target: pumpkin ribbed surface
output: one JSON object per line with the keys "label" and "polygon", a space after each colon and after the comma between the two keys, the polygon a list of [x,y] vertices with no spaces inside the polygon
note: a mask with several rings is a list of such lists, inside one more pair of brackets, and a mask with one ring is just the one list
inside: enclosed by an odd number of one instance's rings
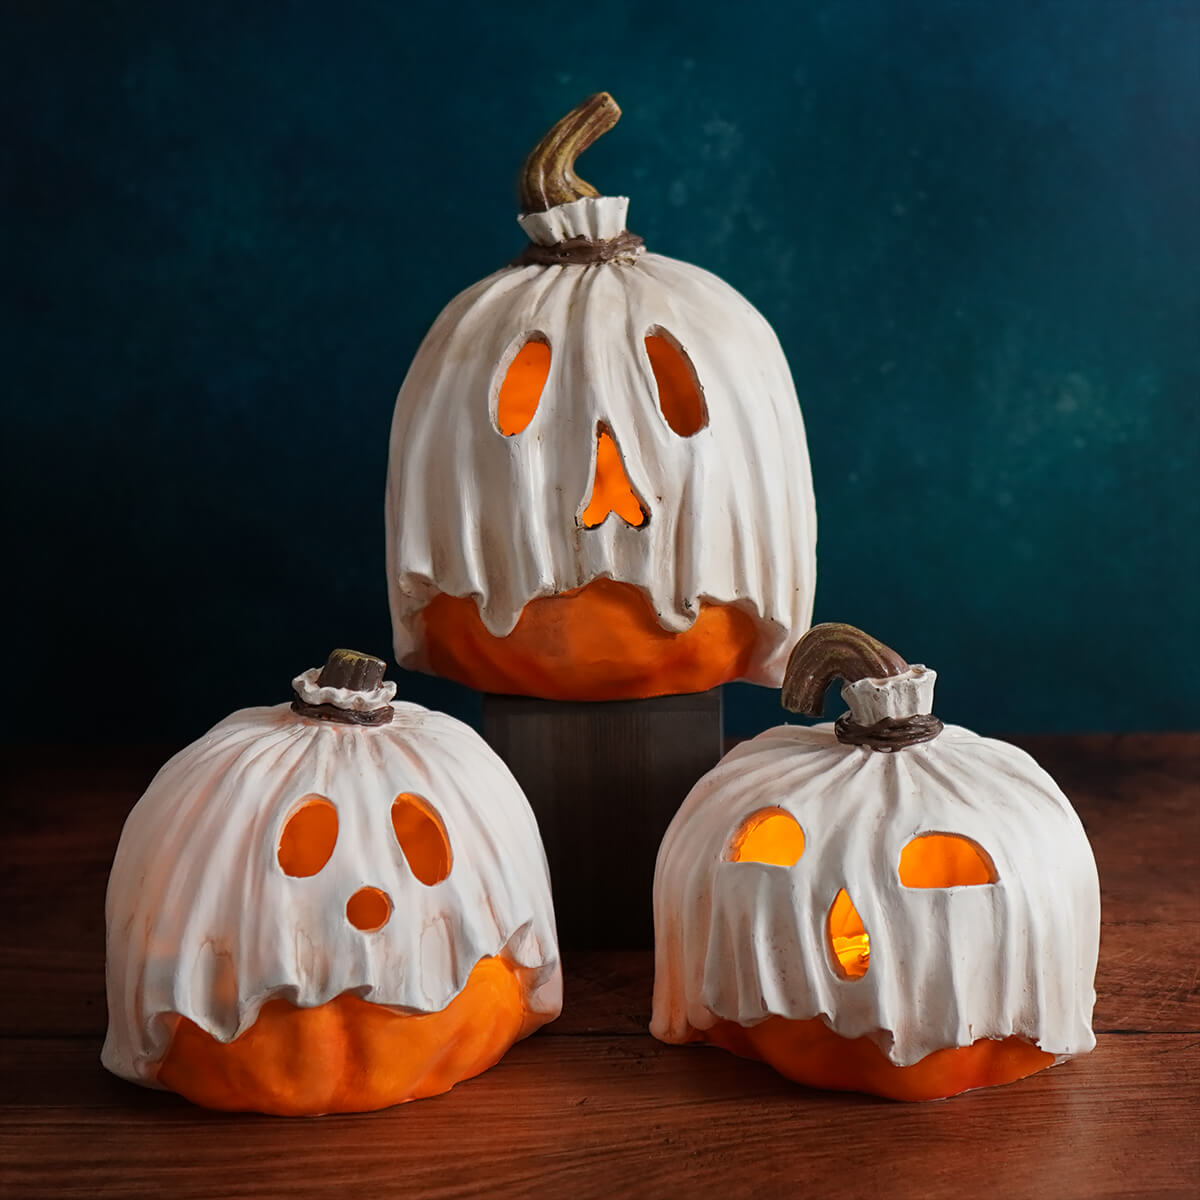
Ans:
{"label": "pumpkin ribbed surface", "polygon": [[616,700],[705,691],[746,674],[758,640],[757,621],[739,608],[703,603],[693,625],[674,634],[659,625],[649,601],[639,587],[600,578],[587,586],[527,603],[514,630],[505,638],[487,632],[473,598],[437,595],[424,611],[424,638],[429,667],[438,674],[485,692],[535,696],[555,700]]}
{"label": "pumpkin ribbed surface", "polygon": [[159,1083],[198,1104],[215,1109],[297,1115],[368,1111],[440,1093],[494,1065],[515,1041],[531,1032],[547,1018],[528,1010],[520,970],[495,957],[479,961],[461,992],[440,1012],[405,1015],[347,992],[316,1008],[299,1008],[278,997],[264,1004],[254,1025],[231,1043],[220,1043],[188,1019],[180,1019],[170,1047],[157,1075]]}

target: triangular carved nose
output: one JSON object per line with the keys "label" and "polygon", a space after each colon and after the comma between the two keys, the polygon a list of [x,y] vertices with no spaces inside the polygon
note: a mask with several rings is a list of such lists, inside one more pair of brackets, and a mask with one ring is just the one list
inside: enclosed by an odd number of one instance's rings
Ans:
{"label": "triangular carved nose", "polygon": [[868,970],[870,951],[869,936],[857,911],[846,890],[841,888],[835,897],[827,918],[827,935],[836,968],[843,979],[860,979]]}
{"label": "triangular carved nose", "polygon": [[634,491],[626,473],[614,438],[606,426],[600,425],[598,429],[595,474],[590,499],[582,515],[584,528],[594,528],[603,523],[610,513],[614,512],[629,525],[640,528],[647,519],[647,511]]}

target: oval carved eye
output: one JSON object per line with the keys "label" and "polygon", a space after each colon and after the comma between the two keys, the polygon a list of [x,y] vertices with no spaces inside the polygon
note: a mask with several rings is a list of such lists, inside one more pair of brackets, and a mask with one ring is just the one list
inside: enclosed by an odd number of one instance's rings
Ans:
{"label": "oval carved eye", "polygon": [[338,834],[338,819],[336,807],[325,797],[314,793],[303,798],[288,817],[283,827],[277,849],[277,859],[283,871],[291,877],[308,877],[316,874],[326,865],[334,850]]}
{"label": "oval carved eye", "polygon": [[667,330],[655,325],[646,333],[645,346],[657,386],[660,409],[670,428],[681,437],[691,437],[708,424],[708,414],[702,388],[692,362],[678,341]]}
{"label": "oval carved eye", "polygon": [[899,875],[902,885],[911,888],[941,888],[996,883],[998,876],[991,858],[975,841],[960,835],[941,833],[929,833],[917,836],[904,847],[900,857]]}
{"label": "oval carved eye", "polygon": [[551,350],[547,337],[538,331],[527,335],[524,342],[503,368],[503,377],[496,392],[494,407],[495,424],[501,434],[510,437],[522,432],[534,417],[548,376],[551,359]]}
{"label": "oval carved eye", "polygon": [[452,864],[452,854],[447,834],[439,816],[423,798],[414,794],[402,793],[396,797],[392,807],[392,822],[394,833],[411,870],[420,882],[429,887],[439,883],[449,875]]}
{"label": "oval carved eye", "polygon": [[754,813],[743,822],[731,839],[725,854],[726,862],[757,862],[788,867],[793,866],[803,854],[805,842],[803,831],[796,819],[780,808],[765,808]]}

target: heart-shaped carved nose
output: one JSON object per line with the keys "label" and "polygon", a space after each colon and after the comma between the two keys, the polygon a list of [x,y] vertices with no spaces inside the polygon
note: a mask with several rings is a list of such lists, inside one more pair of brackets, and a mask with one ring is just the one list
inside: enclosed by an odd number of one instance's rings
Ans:
{"label": "heart-shaped carved nose", "polygon": [[597,435],[597,448],[595,474],[590,498],[582,516],[584,528],[595,528],[604,522],[610,513],[614,512],[629,525],[639,528],[647,521],[648,513],[629,481],[614,438],[607,427],[599,425]]}

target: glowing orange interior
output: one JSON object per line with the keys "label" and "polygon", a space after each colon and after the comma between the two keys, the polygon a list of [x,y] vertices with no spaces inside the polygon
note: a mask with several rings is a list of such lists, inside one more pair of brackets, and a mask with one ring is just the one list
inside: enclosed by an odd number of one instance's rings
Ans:
{"label": "glowing orange interior", "polygon": [[675,433],[684,437],[692,436],[708,423],[708,415],[702,392],[693,367],[685,352],[671,339],[661,332],[645,337],[645,344],[657,385],[660,407],[666,420]]}
{"label": "glowing orange interior", "polygon": [[845,889],[840,889],[827,916],[827,936],[840,973],[846,979],[860,979],[868,971],[870,953],[869,936],[857,911]]}
{"label": "glowing orange interior", "polygon": [[691,628],[675,635],[662,628],[645,594],[638,587],[600,578],[582,588],[530,602],[508,637],[495,637],[486,630],[473,598],[437,595],[424,611],[426,664],[433,672],[485,692],[535,696],[559,700],[615,700],[704,691],[746,674],[758,638],[754,618],[737,607],[704,604]]}
{"label": "glowing orange interior", "polygon": [[492,1066],[514,1042],[544,1022],[546,1018],[528,1011],[523,971],[497,958],[484,958],[475,966],[464,989],[440,1012],[425,1014],[402,1014],[347,993],[317,1008],[298,1008],[279,998],[264,1004],[254,1025],[235,1041],[222,1045],[188,1019],[180,1019],[158,1074],[158,1082],[198,1104],[218,1109],[292,1115],[367,1111],[442,1092]]}
{"label": "glowing orange interior", "polygon": [[593,528],[603,523],[610,513],[614,512],[631,526],[638,527],[646,521],[646,511],[636,495],[629,481],[616,444],[610,432],[602,426],[598,433],[595,475],[591,496],[581,518],[584,528]]}
{"label": "glowing orange interior", "polygon": [[731,841],[726,858],[732,862],[758,862],[789,867],[794,865],[803,854],[805,841],[801,827],[791,815],[779,808],[767,808],[754,813],[743,822]]}
{"label": "glowing orange interior", "polygon": [[869,1037],[850,1039],[839,1037],[819,1018],[799,1021],[773,1017],[748,1029],[724,1020],[697,1037],[747,1058],[764,1060],[786,1077],[808,1086],[835,1090],[864,1092],[899,1100],[915,1101],[945,1098],[970,1089],[1013,1082],[1053,1064],[1055,1057],[1018,1036],[1000,1040],[980,1039],[965,1047],[937,1050],[910,1066],[895,1066]]}
{"label": "glowing orange interior", "polygon": [[899,866],[899,877],[904,886],[912,888],[932,888],[986,884],[996,882],[998,877],[991,859],[981,847],[970,839],[957,835],[931,833],[914,838],[902,850]]}
{"label": "glowing orange interior", "polygon": [[392,823],[396,838],[414,875],[426,886],[433,886],[449,876],[452,858],[448,837],[439,817],[421,797],[408,793],[402,793],[396,797],[392,807]]}
{"label": "glowing orange interior", "polygon": [[392,903],[386,893],[375,887],[364,887],[354,892],[346,904],[346,914],[348,921],[358,929],[365,932],[373,932],[383,927],[391,917]]}
{"label": "glowing orange interior", "polygon": [[335,848],[338,832],[338,817],[334,805],[322,796],[305,797],[285,821],[277,850],[277,857],[283,872],[294,877],[307,877],[317,874],[327,863]]}
{"label": "glowing orange interior", "polygon": [[496,423],[500,432],[506,436],[512,436],[524,430],[535,415],[549,371],[551,356],[550,346],[542,340],[529,340],[514,358],[507,371],[498,393],[496,409]]}

